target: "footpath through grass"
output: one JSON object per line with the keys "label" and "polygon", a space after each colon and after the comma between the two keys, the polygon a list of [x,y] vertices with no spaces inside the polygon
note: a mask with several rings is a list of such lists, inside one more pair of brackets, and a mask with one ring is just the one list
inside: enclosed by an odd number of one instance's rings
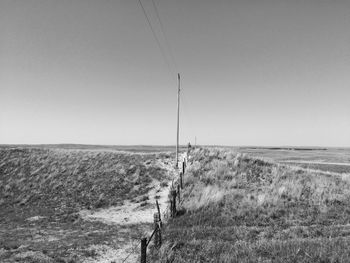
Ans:
{"label": "footpath through grass", "polygon": [[350,183],[348,175],[333,176],[284,167],[277,164],[220,149],[196,149],[191,154],[190,166],[185,176],[184,202],[181,208],[186,213],[169,221],[164,230],[164,243],[159,253],[154,253],[153,261],[164,262],[350,262]]}

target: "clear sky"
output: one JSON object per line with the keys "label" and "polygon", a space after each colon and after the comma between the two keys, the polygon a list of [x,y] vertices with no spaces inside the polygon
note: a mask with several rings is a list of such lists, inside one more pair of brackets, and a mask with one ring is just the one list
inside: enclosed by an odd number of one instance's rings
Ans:
{"label": "clear sky", "polygon": [[177,88],[176,73],[180,71],[182,78],[181,122],[180,143],[193,142],[196,135],[199,144],[242,145],[350,146],[350,1],[322,0],[155,0],[166,37],[164,37],[151,0],[141,0],[164,50],[164,58],[137,0],[0,0],[0,143],[161,144],[174,144],[176,140],[176,100]]}

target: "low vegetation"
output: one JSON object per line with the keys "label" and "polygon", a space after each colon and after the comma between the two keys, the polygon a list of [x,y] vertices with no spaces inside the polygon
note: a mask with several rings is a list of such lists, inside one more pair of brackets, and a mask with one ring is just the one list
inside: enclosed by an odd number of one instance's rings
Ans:
{"label": "low vegetation", "polygon": [[333,175],[298,169],[292,169],[277,163],[240,154],[229,151],[231,150],[209,149],[197,149],[192,151],[189,168],[185,175],[184,201],[181,207],[182,215],[170,220],[164,229],[164,243],[159,254],[155,253],[153,260],[160,262],[350,262],[350,176],[346,174]]}

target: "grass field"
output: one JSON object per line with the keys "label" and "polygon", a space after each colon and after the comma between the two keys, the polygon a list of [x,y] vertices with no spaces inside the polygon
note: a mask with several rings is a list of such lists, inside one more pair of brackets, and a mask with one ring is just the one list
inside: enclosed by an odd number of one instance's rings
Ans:
{"label": "grass field", "polygon": [[[192,150],[185,178],[185,188],[182,193],[184,200],[180,208],[181,215],[169,221],[163,229],[163,245],[160,252],[152,251],[149,257],[150,262],[350,262],[350,180],[349,167],[350,153],[348,149],[301,149],[224,148],[210,147]],[[141,236],[148,236],[152,223],[126,223],[122,220],[107,222],[96,220],[89,220],[81,215],[97,212],[108,217],[109,211],[118,217],[119,208],[135,207],[147,209],[155,199],[150,195],[160,195],[155,185],[167,186],[171,179],[174,154],[168,152],[172,148],[157,146],[91,146],[69,145],[23,146],[1,145],[0,153],[0,262],[8,263],[19,262],[78,262],[122,262],[126,255],[132,255],[126,262],[136,262],[140,248],[134,250]],[[134,216],[127,211],[119,214]]]}
{"label": "grass field", "polygon": [[[138,242],[140,237],[150,230],[150,224],[107,224],[97,221],[83,220],[79,213],[82,210],[93,211],[114,206],[121,206],[126,202],[133,202],[141,207],[147,205],[148,195],[156,181],[159,184],[166,184],[170,179],[169,172],[164,169],[162,164],[171,164],[173,160],[173,154],[159,152],[160,148],[155,149],[157,153],[151,153],[147,147],[147,154],[130,153],[84,147],[80,150],[78,146],[72,147],[37,147],[1,146],[0,152],[0,262],[108,262],[121,260],[125,253],[118,254],[121,248],[128,244],[127,252],[132,249],[131,243]],[[103,260],[105,254],[107,258]]]}
{"label": "grass field", "polygon": [[317,161],[337,163],[350,163],[350,148],[258,148],[240,147],[240,148],[235,149],[241,153],[247,153],[248,155],[260,157],[269,159],[273,160],[277,162],[290,161]]}
{"label": "grass field", "polygon": [[[350,176],[346,174],[333,175],[289,167],[274,161],[267,161],[247,155],[238,154],[234,151],[211,148],[209,149],[198,149],[192,152],[190,166],[185,176],[184,202],[181,215],[169,221],[164,231],[166,241],[161,250],[160,256],[155,252],[153,260],[163,262],[350,262]],[[273,151],[280,158],[290,158],[294,153],[286,152],[284,156],[280,156]],[[339,155],[332,158],[328,152],[328,159],[339,161]],[[326,155],[316,152],[314,158]],[[263,158],[272,157],[270,151]],[[302,155],[313,155],[304,151]],[[344,160],[348,156],[341,156]]]}

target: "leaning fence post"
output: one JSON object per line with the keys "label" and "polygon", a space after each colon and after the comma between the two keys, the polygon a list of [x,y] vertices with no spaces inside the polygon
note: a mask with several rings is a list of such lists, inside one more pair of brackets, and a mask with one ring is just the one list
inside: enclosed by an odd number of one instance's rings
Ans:
{"label": "leaning fence post", "polygon": [[161,216],[159,204],[157,199],[156,201],[157,211],[159,216],[159,220],[161,224]]}
{"label": "leaning fence post", "polygon": [[145,238],[141,238],[141,263],[146,263],[146,258],[147,242],[147,238],[143,237]]}
{"label": "leaning fence post", "polygon": [[155,237],[154,243],[156,248],[160,248],[161,244],[161,237],[160,220],[159,215],[158,213],[154,213],[154,227],[155,235],[154,239]]}

